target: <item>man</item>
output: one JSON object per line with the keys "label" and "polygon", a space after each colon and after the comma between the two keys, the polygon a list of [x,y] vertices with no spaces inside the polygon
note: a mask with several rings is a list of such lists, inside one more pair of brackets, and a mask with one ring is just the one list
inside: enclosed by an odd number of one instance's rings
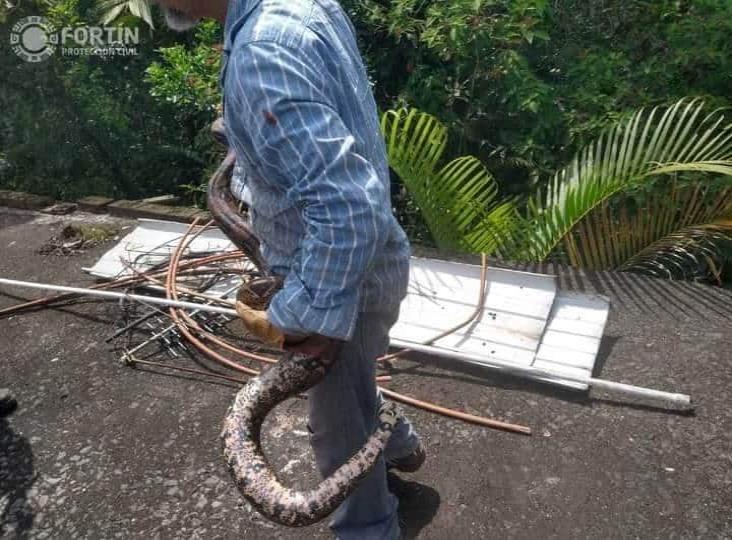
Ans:
{"label": "man", "polygon": [[[311,441],[320,473],[327,476],[359,449],[374,429],[379,400],[374,381],[376,358],[387,350],[389,329],[397,319],[399,303],[405,295],[408,278],[409,241],[391,211],[388,168],[376,107],[351,23],[335,0],[235,0],[229,1],[159,0],[170,26],[181,31],[194,26],[201,17],[214,17],[225,24],[224,64],[221,77],[227,138],[235,151],[242,178],[241,197],[249,204],[252,227],[262,243],[262,253],[274,272],[284,277],[284,288],[274,296],[257,331],[293,350],[319,355],[337,344],[338,357],[327,377],[309,392],[309,423]],[[396,498],[387,490],[386,465],[407,472],[417,470],[424,460],[424,451],[411,424],[403,418],[376,467],[334,514],[331,526],[339,539],[389,539],[399,537]]]}

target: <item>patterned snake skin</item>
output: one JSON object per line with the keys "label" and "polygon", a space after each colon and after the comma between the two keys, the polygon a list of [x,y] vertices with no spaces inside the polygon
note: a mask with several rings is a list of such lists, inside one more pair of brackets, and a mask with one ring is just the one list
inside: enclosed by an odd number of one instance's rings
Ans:
{"label": "patterned snake skin", "polygon": [[[392,403],[385,402],[378,414],[378,424],[375,431],[360,450],[330,476],[310,491],[295,491],[281,484],[267,462],[260,444],[261,426],[267,414],[279,403],[312,387],[325,377],[335,357],[335,350],[326,356],[315,358],[287,352],[279,362],[259,376],[250,380],[237,394],[225,418],[221,436],[224,456],[230,473],[239,490],[249,503],[268,519],[280,524],[295,527],[316,523],[331,514],[370,471],[383,450],[398,421],[398,411]],[[208,205],[214,219],[222,230],[254,263],[263,276],[248,284],[240,293],[252,307],[263,309],[280,284],[277,279],[269,275],[266,264],[261,255],[258,241],[240,215],[236,202],[230,191],[230,181],[235,158],[231,151],[209,182]],[[224,143],[223,123],[218,120],[212,128],[214,135]]]}

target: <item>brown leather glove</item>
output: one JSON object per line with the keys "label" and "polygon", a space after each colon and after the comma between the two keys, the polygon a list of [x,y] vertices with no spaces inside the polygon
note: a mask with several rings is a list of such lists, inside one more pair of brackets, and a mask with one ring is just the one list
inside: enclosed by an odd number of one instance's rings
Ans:
{"label": "brown leather glove", "polygon": [[235,307],[247,330],[262,340],[265,344],[282,349],[285,339],[283,333],[269,322],[265,311],[272,297],[280,289],[282,282],[280,278],[255,278],[243,284],[238,291]]}
{"label": "brown leather glove", "polygon": [[266,344],[275,348],[282,349],[285,342],[285,336],[278,328],[271,324],[267,317],[266,311],[255,309],[242,302],[237,300],[235,307],[237,313],[242,320],[247,330],[259,338]]}
{"label": "brown leather glove", "polygon": [[268,320],[266,309],[273,295],[278,291],[282,284],[281,279],[277,278],[258,278],[242,285],[238,292],[235,307],[247,330],[256,336],[269,346],[309,356],[323,356],[333,354],[339,342],[331,338],[316,334],[305,336],[287,336]]}
{"label": "brown leather glove", "polygon": [[268,346],[310,356],[319,357],[332,354],[336,348],[339,342],[331,338],[316,334],[305,336],[287,336],[268,320],[266,311],[255,309],[237,300],[235,307],[247,330],[259,338]]}

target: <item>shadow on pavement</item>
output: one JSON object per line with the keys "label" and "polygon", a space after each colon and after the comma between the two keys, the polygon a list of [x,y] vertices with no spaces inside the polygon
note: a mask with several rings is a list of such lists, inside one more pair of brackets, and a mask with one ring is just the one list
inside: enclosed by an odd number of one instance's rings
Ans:
{"label": "shadow on pavement", "polygon": [[27,439],[14,432],[6,418],[0,416],[0,537],[26,538],[34,520],[34,514],[28,497],[28,493],[35,480],[33,465],[33,455],[30,444]]}
{"label": "shadow on pavement", "polygon": [[[411,363],[405,367],[401,367],[397,361],[396,366],[385,370],[384,375],[418,375],[422,377],[471,383],[485,387],[532,392],[538,394],[548,396],[568,402],[586,404],[590,403],[586,392],[581,392],[536,380],[529,379],[483,366],[465,363],[458,360],[445,358],[436,358],[417,353],[412,353],[404,358]],[[433,373],[423,369],[423,366],[433,367],[442,370],[438,373]]]}
{"label": "shadow on pavement", "polygon": [[402,532],[402,538],[409,539],[417,538],[420,531],[430,523],[436,514],[441,502],[440,494],[431,487],[412,481],[406,481],[393,473],[389,473],[387,479],[390,491],[399,499],[398,515]]}
{"label": "shadow on pavement", "polygon": [[[384,373],[390,375],[417,375],[424,378],[456,381],[479,385],[484,387],[527,392],[589,407],[599,404],[650,411],[679,416],[694,416],[694,411],[684,407],[677,408],[667,403],[655,404],[651,401],[645,403],[641,398],[619,397],[615,398],[610,395],[606,397],[590,396],[589,392],[565,388],[546,382],[524,378],[510,373],[500,372],[491,368],[463,363],[457,360],[431,358],[425,355],[414,354],[412,358],[406,357],[410,364],[405,367],[395,366],[385,369]],[[603,336],[594,371],[592,376],[602,378],[601,373],[613,347],[619,338],[612,336]],[[425,370],[423,365],[450,371],[442,371],[436,373]]]}

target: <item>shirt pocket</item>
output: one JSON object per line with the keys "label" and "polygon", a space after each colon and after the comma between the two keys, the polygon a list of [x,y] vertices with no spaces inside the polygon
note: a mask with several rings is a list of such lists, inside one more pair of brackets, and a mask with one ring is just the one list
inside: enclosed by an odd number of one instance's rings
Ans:
{"label": "shirt pocket", "polygon": [[287,197],[285,192],[271,187],[260,180],[250,179],[249,190],[251,198],[250,215],[250,222],[253,230],[260,240],[280,252],[292,252],[299,246],[304,230],[299,209]]}

